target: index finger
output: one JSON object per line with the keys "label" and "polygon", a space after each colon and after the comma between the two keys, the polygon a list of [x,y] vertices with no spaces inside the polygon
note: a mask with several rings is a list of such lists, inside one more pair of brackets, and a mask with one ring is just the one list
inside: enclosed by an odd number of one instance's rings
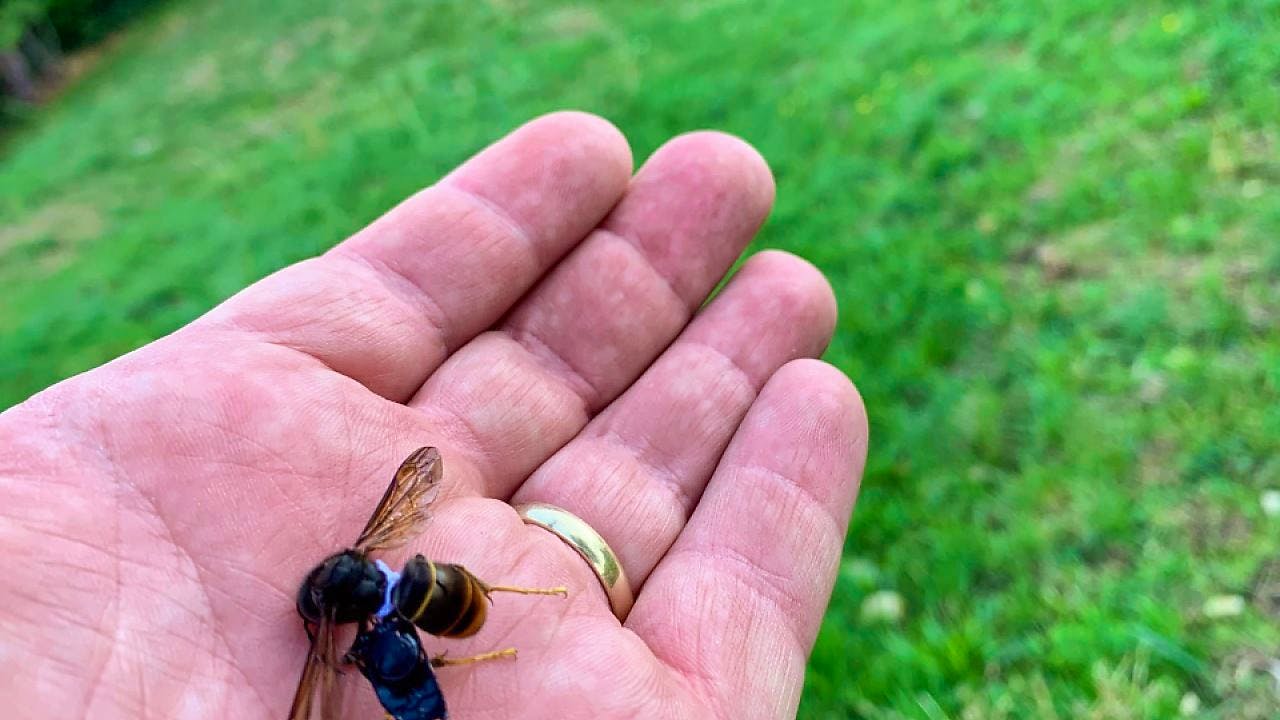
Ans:
{"label": "index finger", "polygon": [[479,153],[439,182],[413,196],[324,255],[293,265],[251,286],[203,318],[201,323],[249,333],[257,338],[298,350],[390,399],[404,402],[453,350],[498,320],[532,285],[608,213],[628,185],[632,162],[626,139],[607,121],[585,113],[561,112],[535,119]]}

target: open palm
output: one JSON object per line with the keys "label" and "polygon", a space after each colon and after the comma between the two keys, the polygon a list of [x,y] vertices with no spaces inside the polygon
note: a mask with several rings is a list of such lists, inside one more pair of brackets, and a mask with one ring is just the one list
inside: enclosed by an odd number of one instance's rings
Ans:
{"label": "open palm", "polygon": [[[424,637],[429,652],[459,655],[513,645],[520,657],[438,671],[454,718],[783,717],[795,713],[807,656],[828,599],[865,453],[866,423],[857,393],[840,372],[816,360],[832,333],[835,309],[830,289],[817,270],[793,256],[769,251],[753,257],[709,304],[705,300],[767,215],[774,192],[767,166],[748,146],[728,136],[703,132],[673,139],[632,177],[628,144],[612,126],[592,116],[563,112],[530,122],[329,252],[269,276],[168,338],[52,388],[0,416],[0,553],[8,559],[0,592],[0,683],[8,717],[284,717],[308,646],[293,604],[298,582],[314,563],[353,540],[402,458],[419,445],[439,446],[446,474],[430,525],[403,551],[461,564],[492,584],[569,587],[569,598],[495,595],[487,625],[466,642]],[[592,524],[617,551],[637,593],[633,612],[619,623],[589,567],[553,534],[521,522],[509,503],[538,500],[560,505]],[[378,717],[369,687],[353,674],[351,717]]]}

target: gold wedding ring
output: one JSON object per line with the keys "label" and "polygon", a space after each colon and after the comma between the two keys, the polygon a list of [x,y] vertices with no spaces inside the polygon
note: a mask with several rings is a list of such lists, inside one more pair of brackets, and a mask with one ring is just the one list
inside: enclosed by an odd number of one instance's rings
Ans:
{"label": "gold wedding ring", "polygon": [[601,536],[583,520],[560,507],[545,503],[528,503],[515,506],[518,514],[527,523],[541,527],[556,535],[579,554],[589,565],[600,581],[607,595],[611,609],[621,622],[625,620],[634,602],[634,598],[628,581],[617,556]]}

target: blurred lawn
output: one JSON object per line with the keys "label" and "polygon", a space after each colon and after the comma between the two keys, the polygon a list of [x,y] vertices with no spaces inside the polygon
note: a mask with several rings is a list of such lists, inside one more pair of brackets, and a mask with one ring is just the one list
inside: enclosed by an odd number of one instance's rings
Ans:
{"label": "blurred lawn", "polygon": [[[326,248],[505,131],[538,113],[568,106],[599,112],[620,125],[642,158],[675,132],[709,126],[743,135],[768,157],[778,177],[778,208],[756,245],[786,248],[812,259],[829,274],[842,302],[839,335],[828,356],[858,381],[873,415],[872,457],[833,604],[815,652],[801,714],[810,718],[1277,718],[1280,692],[1265,668],[1280,655],[1280,517],[1266,517],[1258,499],[1280,476],[1280,1],[1208,0],[1197,2],[906,0],[558,4],[503,2],[174,1],[109,44],[95,70],[0,148],[0,407],[169,331],[263,274]],[[887,589],[905,601],[898,623],[863,613],[864,599]],[[1204,603],[1218,594],[1244,598],[1242,615],[1212,618]]]}

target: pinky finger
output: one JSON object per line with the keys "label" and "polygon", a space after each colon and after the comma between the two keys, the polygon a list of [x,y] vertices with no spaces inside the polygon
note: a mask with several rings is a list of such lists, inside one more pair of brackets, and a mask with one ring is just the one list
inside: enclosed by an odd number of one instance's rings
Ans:
{"label": "pinky finger", "polygon": [[769,380],[741,424],[686,528],[647,581],[627,623],[671,669],[682,674],[724,718],[777,718],[794,716],[799,699],[805,664],[828,602],[865,458],[868,428],[860,397],[848,379],[836,369],[817,360],[798,360],[785,365]]}

